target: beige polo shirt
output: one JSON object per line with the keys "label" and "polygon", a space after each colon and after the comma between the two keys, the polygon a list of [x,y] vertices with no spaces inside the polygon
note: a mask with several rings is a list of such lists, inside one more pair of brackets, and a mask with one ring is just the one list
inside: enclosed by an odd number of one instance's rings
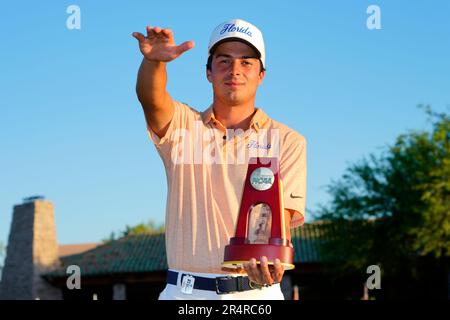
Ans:
{"label": "beige polo shirt", "polygon": [[184,103],[175,102],[174,114],[164,137],[160,138],[147,126],[148,133],[164,163],[167,180],[167,196],[165,225],[166,231],[166,248],[169,268],[204,273],[226,273],[221,268],[225,246],[229,244],[229,239],[234,236],[248,164],[249,157],[278,157],[280,165],[280,176],[283,185],[284,199],[284,208],[296,210],[289,227],[294,228],[302,224],[305,209],[306,187],[306,140],[302,135],[282,124],[269,118],[261,109],[257,107],[248,130],[228,130],[215,118],[212,106],[203,112],[198,112]]}

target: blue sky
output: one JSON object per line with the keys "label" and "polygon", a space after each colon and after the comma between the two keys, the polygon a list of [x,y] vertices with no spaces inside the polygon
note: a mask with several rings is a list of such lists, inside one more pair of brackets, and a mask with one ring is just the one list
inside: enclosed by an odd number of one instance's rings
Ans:
{"label": "blue sky", "polygon": [[[210,33],[216,25],[230,18],[243,18],[260,27],[265,37],[267,57],[267,74],[257,96],[257,104],[273,118],[286,124],[304,135],[308,142],[308,172],[307,209],[312,210],[329,199],[324,188],[333,179],[338,179],[348,165],[371,153],[378,153],[398,135],[411,129],[429,129],[424,113],[415,106],[420,103],[429,104],[437,111],[443,111],[450,103],[449,89],[450,81],[450,2],[444,1],[238,1],[207,2],[194,1],[171,1],[169,5],[151,1],[64,1],[40,3],[17,1],[3,4],[0,16],[1,51],[0,107],[0,241],[6,244],[14,205],[31,195],[44,195],[55,204],[58,239],[63,244],[99,241],[113,231],[151,219],[163,223],[166,197],[166,180],[162,162],[147,136],[143,114],[134,92],[137,71],[141,60],[137,42],[130,34],[135,31],[144,32],[146,25],[168,27],[173,30],[177,43],[194,39],[196,47],[168,65],[169,82],[168,89],[174,98],[188,103],[200,111],[211,103],[212,90],[205,77],[206,50]],[[72,3],[81,8],[81,30],[70,30],[66,28],[67,8]],[[369,30],[366,26],[367,6],[377,4],[381,10],[381,30]]]}

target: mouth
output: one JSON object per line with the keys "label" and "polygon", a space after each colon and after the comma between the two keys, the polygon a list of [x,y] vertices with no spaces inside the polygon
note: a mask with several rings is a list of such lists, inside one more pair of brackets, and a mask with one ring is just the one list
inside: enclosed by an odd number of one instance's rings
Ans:
{"label": "mouth", "polygon": [[238,88],[244,85],[243,83],[235,82],[225,82],[225,85],[231,88]]}

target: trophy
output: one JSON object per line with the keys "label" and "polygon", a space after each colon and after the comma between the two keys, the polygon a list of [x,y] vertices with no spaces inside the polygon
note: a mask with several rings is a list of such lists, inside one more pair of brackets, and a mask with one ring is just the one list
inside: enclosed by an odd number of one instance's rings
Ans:
{"label": "trophy", "polygon": [[284,213],[282,181],[279,177],[279,165],[278,158],[258,157],[250,159],[247,171],[235,236],[230,239],[230,243],[225,247],[223,267],[232,268],[243,267],[243,264],[253,258],[258,260],[261,256],[267,256],[269,266],[273,265],[276,258],[279,259],[285,270],[293,269],[293,246],[286,237]]}

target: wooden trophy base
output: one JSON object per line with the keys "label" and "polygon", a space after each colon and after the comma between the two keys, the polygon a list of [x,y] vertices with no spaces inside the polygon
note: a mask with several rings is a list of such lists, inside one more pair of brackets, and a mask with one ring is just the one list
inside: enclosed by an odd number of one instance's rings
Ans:
{"label": "wooden trophy base", "polygon": [[265,244],[232,244],[225,247],[223,267],[230,268],[243,268],[243,264],[248,262],[252,258],[257,259],[257,264],[260,264],[259,258],[263,256],[267,257],[269,265],[273,265],[276,258],[278,258],[285,270],[290,270],[295,268],[294,264],[290,263],[293,259],[293,248],[289,246],[285,246]]}

